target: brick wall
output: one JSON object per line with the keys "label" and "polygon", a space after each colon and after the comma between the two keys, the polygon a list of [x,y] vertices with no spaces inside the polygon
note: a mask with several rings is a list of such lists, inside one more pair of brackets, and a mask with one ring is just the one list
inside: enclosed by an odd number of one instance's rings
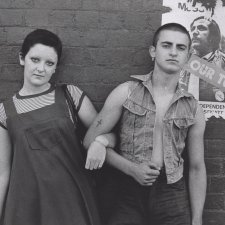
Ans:
{"label": "brick wall", "polygon": [[108,94],[117,84],[127,80],[130,74],[140,74],[148,72],[151,65],[150,59],[148,55],[148,47],[150,44],[154,30],[161,24],[162,2],[132,0],[0,0],[0,71],[0,101],[20,88],[22,79],[22,69],[18,64],[18,53],[22,42],[25,36],[32,30],[36,28],[47,28],[58,34],[62,40],[64,45],[62,62],[57,72],[56,77],[59,82],[74,82],[84,89],[97,106],[103,102]]}
{"label": "brick wall", "polygon": [[[168,10],[162,7],[162,0],[157,1],[149,0],[0,0],[0,101],[11,95],[21,87],[23,74],[22,69],[18,64],[18,53],[22,42],[25,36],[31,31],[36,28],[46,28],[53,31],[59,35],[64,44],[62,63],[59,67],[55,79],[59,82],[74,82],[84,90],[89,96],[97,107],[100,108],[106,97],[113,88],[119,83],[128,80],[130,74],[143,74],[148,72],[152,65],[148,52],[148,47],[151,42],[152,36],[155,30],[161,23],[161,14]],[[225,225],[225,154],[224,125],[218,120],[208,122],[205,138],[207,173],[208,171],[208,189],[204,215],[205,225]]]}

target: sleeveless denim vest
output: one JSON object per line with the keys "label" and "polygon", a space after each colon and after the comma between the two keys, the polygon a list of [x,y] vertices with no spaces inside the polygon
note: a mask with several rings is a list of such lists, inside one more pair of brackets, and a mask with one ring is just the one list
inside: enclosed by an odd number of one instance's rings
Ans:
{"label": "sleeveless denim vest", "polygon": [[[156,112],[156,107],[152,95],[151,73],[146,75],[139,75],[131,76],[139,81],[131,81],[130,89],[130,93],[127,99],[124,103],[120,126],[120,150],[122,155],[129,160],[138,163],[146,162],[151,160],[151,158],[153,147],[153,134]],[[163,142],[164,164],[168,184],[177,182],[183,175],[183,160],[181,156],[185,146],[185,141],[189,127],[195,123],[195,118],[198,104],[192,95],[182,89],[178,84],[175,94],[163,120]]]}

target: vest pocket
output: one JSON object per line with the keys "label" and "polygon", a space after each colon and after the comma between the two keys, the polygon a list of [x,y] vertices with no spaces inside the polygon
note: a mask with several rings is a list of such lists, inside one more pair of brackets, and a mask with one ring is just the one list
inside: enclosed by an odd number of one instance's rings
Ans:
{"label": "vest pocket", "polygon": [[194,124],[194,119],[190,118],[177,118],[173,120],[176,127],[180,128],[178,129],[183,129],[187,128],[192,125]]}
{"label": "vest pocket", "polygon": [[30,148],[33,150],[49,150],[60,143],[61,137],[60,133],[57,129],[52,126],[49,126],[49,123],[45,123],[47,124],[41,124],[34,126],[36,127],[29,128],[25,130],[26,137]]}
{"label": "vest pocket", "polygon": [[132,101],[126,101],[123,106],[132,113],[136,115],[143,116],[147,113],[147,109],[146,109]]}
{"label": "vest pocket", "polygon": [[120,128],[120,149],[123,155],[124,154],[129,155],[129,159],[133,159],[131,160],[142,158],[145,153],[146,155],[146,150],[149,145],[149,139],[148,141],[150,135],[148,135],[150,128],[147,124],[147,119],[146,117],[149,111],[145,108],[132,101],[128,100],[124,103],[124,107],[123,114],[121,119]]}
{"label": "vest pocket", "polygon": [[185,139],[186,139],[187,133],[189,127],[194,124],[194,119],[192,118],[175,118],[177,119],[173,119],[173,121],[172,136],[173,134],[176,141],[176,145],[178,146],[182,145]]}

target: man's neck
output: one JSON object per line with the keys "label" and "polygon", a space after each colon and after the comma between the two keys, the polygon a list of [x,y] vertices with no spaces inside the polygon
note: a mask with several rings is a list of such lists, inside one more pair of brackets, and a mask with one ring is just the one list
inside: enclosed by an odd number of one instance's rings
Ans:
{"label": "man's neck", "polygon": [[207,55],[208,54],[213,51],[212,49],[208,49],[200,50],[194,49],[194,54],[202,58],[203,57]]}
{"label": "man's neck", "polygon": [[152,84],[154,88],[162,89],[164,93],[175,93],[178,82],[179,82],[180,72],[172,74],[170,74],[160,71],[158,71],[154,69],[152,77]]}

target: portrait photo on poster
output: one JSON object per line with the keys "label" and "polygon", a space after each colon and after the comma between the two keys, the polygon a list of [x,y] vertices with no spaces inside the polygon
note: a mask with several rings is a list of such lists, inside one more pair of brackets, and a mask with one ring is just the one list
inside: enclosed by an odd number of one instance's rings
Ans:
{"label": "portrait photo on poster", "polygon": [[[162,24],[170,22],[176,22],[178,17],[180,23],[187,28],[190,33],[192,42],[191,49],[191,54],[202,59],[202,65],[197,74],[184,69],[181,73],[180,80],[182,87],[192,93],[196,99],[198,99],[203,108],[204,113],[207,120],[212,117],[221,118],[225,119],[225,92],[222,86],[223,75],[225,74],[225,28],[223,24],[225,19],[225,0],[164,0],[163,5],[170,8],[170,12],[162,14]],[[210,80],[204,79],[213,70],[209,71],[209,63],[213,64],[212,66],[215,70],[217,77],[221,76],[220,84],[216,85],[216,83],[210,82]]]}

